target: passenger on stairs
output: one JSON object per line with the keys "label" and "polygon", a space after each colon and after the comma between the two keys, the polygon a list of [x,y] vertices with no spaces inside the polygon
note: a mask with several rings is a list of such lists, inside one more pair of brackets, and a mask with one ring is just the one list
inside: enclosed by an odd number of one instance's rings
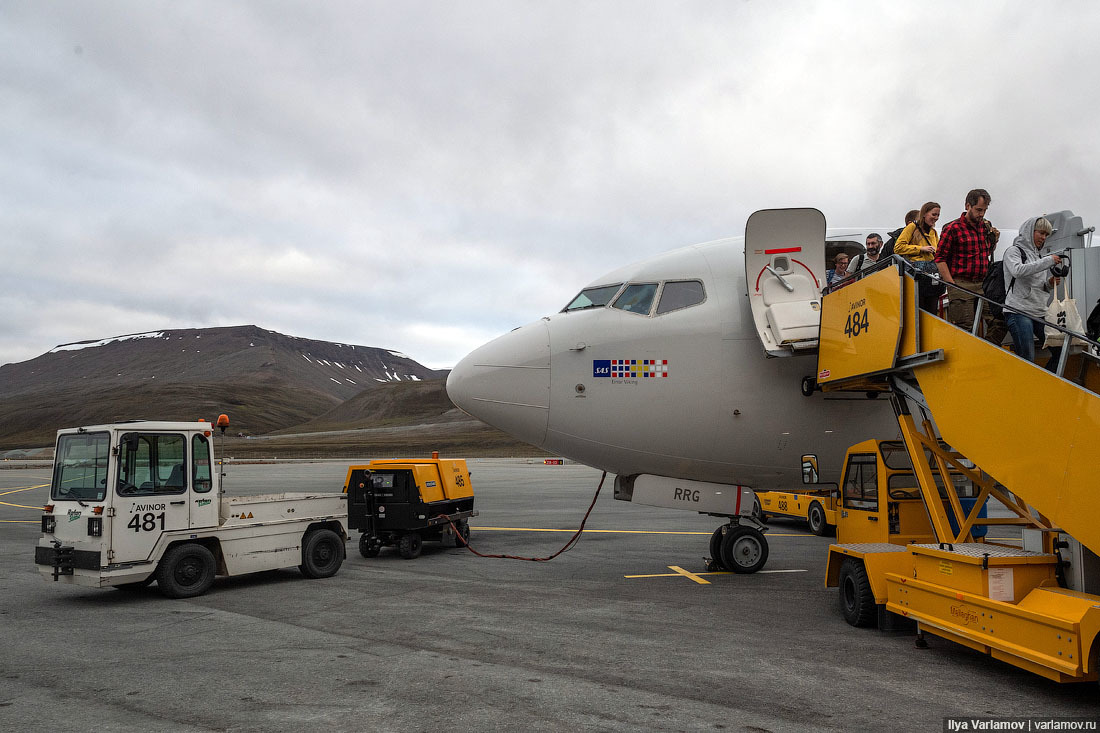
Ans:
{"label": "passenger on stairs", "polygon": [[[1005,319],[1016,354],[1030,361],[1035,359],[1035,339],[1043,340],[1045,327],[1044,318],[1054,290],[1060,279],[1052,276],[1049,271],[1051,267],[1062,262],[1058,255],[1040,255],[1040,251],[1053,228],[1048,219],[1032,217],[1023,223],[1013,244],[1006,252],[1003,259],[1004,275],[1007,291],[1005,302]],[[1056,348],[1045,368],[1052,369],[1056,365],[1060,350]]]}
{"label": "passenger on stairs", "polygon": [[[992,260],[991,254],[1001,233],[984,217],[992,198],[985,189],[974,189],[967,193],[965,201],[966,210],[959,218],[950,222],[943,227],[935,257],[942,281],[958,286],[949,290],[948,320],[963,329],[971,330],[977,301],[975,294],[981,294],[983,282]],[[987,308],[983,308],[985,339],[999,346],[1005,335],[1005,328],[1001,319],[994,319]]]}
{"label": "passenger on stairs", "polygon": [[941,206],[935,202],[926,202],[921,208],[917,219],[906,226],[897,239],[894,251],[913,263],[921,274],[917,277],[919,301],[919,307],[923,310],[938,314],[940,299],[946,289],[939,279],[937,264],[933,262],[939,241],[935,226],[940,216]]}
{"label": "passenger on stairs", "polygon": [[840,252],[834,259],[834,269],[827,270],[826,275],[826,285],[832,286],[847,278],[852,274],[847,271],[849,257],[845,252]]}

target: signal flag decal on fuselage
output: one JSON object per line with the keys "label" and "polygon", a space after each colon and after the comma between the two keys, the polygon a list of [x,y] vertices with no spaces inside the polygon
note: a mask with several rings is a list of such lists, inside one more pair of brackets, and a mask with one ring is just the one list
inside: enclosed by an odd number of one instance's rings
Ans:
{"label": "signal flag decal on fuselage", "polygon": [[667,359],[613,359],[609,360],[593,360],[593,377],[628,378],[667,378],[669,374]]}

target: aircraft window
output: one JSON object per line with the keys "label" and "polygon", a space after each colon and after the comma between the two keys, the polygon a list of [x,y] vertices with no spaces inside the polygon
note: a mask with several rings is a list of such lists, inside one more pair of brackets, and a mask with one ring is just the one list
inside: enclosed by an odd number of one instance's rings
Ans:
{"label": "aircraft window", "polygon": [[656,313],[661,314],[689,307],[703,302],[705,295],[703,284],[699,281],[693,280],[691,281],[671,281],[665,283],[661,294]]}
{"label": "aircraft window", "polygon": [[650,312],[657,289],[657,283],[645,283],[643,284],[629,284],[615,301],[612,307],[621,310],[646,315]]}
{"label": "aircraft window", "polygon": [[850,457],[845,475],[845,479],[843,491],[843,503],[845,507],[867,511],[877,511],[878,507],[877,480],[877,464],[876,457],[872,454],[859,454]]}
{"label": "aircraft window", "polygon": [[620,290],[622,283],[617,284],[588,288],[581,291],[562,311],[565,312],[605,306],[614,296]]}

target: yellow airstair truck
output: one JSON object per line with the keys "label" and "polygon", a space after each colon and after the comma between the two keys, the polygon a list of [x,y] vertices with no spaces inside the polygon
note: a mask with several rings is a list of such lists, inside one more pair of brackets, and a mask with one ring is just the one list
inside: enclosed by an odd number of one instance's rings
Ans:
{"label": "yellow airstair truck", "polygon": [[[915,273],[896,257],[823,297],[816,382],[825,392],[886,392],[894,405],[902,441],[866,441],[849,449],[840,489],[836,543],[829,548],[826,584],[839,590],[840,608],[849,624],[861,626],[905,619],[916,624],[919,645],[927,632],[1059,682],[1097,680],[1100,649],[1100,486],[1100,344],[1070,333],[1057,368],[1051,372],[977,336],[948,322],[917,307]],[[981,536],[990,526],[1006,535],[1008,527],[1020,527],[1022,545]],[[1081,221],[1064,211],[1055,225],[1072,238]],[[991,497],[1008,509],[983,518],[981,511]],[[1082,260],[1097,253],[1070,249],[1070,260]]]}
{"label": "yellow airstair truck", "polygon": [[[34,552],[37,569],[46,579],[79,586],[137,588],[156,581],[161,593],[171,598],[188,598],[206,593],[217,575],[230,576],[296,566],[310,579],[334,576],[344,560],[347,535],[347,506],[344,494],[319,492],[229,496],[223,495],[221,464],[215,461],[212,436],[214,427],[210,422],[135,421],[58,430],[49,501],[41,518],[41,535]],[[228,416],[217,419],[220,430],[228,426]]]}

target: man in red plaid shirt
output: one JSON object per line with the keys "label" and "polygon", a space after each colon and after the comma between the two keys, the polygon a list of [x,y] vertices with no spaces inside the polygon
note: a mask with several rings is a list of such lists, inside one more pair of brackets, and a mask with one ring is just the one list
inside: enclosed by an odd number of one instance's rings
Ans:
{"label": "man in red plaid shirt", "polygon": [[[999,231],[984,219],[991,197],[985,189],[974,189],[969,192],[965,200],[965,212],[957,219],[947,224],[942,231],[935,257],[941,279],[962,289],[949,289],[948,320],[963,329],[972,330],[977,298],[964,291],[981,294],[983,282],[991,263],[993,251],[999,237]],[[987,307],[983,307],[983,318],[986,339],[999,345],[1008,331],[1002,321],[991,316]]]}

